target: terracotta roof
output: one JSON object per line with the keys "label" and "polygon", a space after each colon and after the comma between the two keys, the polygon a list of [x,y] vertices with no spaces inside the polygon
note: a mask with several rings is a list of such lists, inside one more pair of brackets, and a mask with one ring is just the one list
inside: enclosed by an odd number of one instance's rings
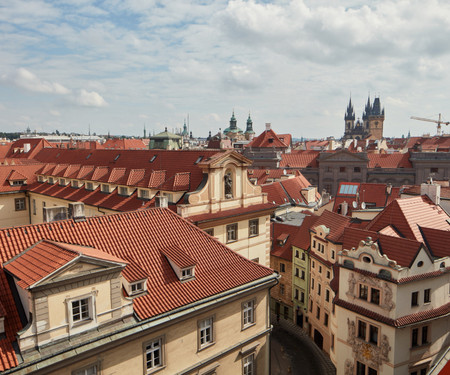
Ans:
{"label": "terracotta roof", "polygon": [[273,203],[279,206],[285,204],[290,204],[289,199],[285,191],[280,183],[272,183],[270,184],[262,185],[261,188],[262,188],[262,192],[267,194],[267,197],[268,201]]}
{"label": "terracotta roof", "polygon": [[408,153],[379,154],[373,153],[368,153],[367,156],[369,160],[368,168],[412,168],[412,164],[409,160],[410,154]]}
{"label": "terracotta roof", "polygon": [[450,314],[450,302],[437,308],[423,311],[417,313],[404,316],[397,319],[392,319],[365,308],[359,305],[354,304],[340,299],[336,299],[335,304],[344,308],[352,311],[372,319],[398,328],[407,325],[419,323],[425,320],[436,318]]}
{"label": "terracotta roof", "polygon": [[274,148],[272,147],[279,148],[288,148],[288,144],[280,140],[277,134],[271,129],[264,131],[257,137],[252,140],[247,146],[247,148]]}
{"label": "terracotta roof", "polygon": [[195,265],[196,261],[181,249],[179,246],[175,245],[169,245],[161,250],[162,253],[171,261],[181,268],[191,267]]}
{"label": "terracotta roof", "polygon": [[[271,223],[272,229],[272,243],[271,256],[273,256],[281,258],[291,262],[292,260],[292,248],[291,244],[292,240],[300,227],[295,226],[273,222]],[[281,241],[283,245],[279,246],[279,241]]]}
{"label": "terracotta roof", "polygon": [[381,234],[373,231],[357,229],[355,228],[345,228],[343,239],[343,248],[346,249],[358,248],[360,240],[365,240],[369,237],[371,237],[373,241],[378,243],[381,254],[385,254],[389,259],[394,260],[401,266],[406,267],[410,267],[413,261],[416,257],[422,246],[420,242],[413,240]]}
{"label": "terracotta roof", "polygon": [[280,162],[280,168],[317,168],[318,164],[317,160],[320,153],[320,151],[293,151],[289,154],[285,153],[281,155],[282,159]]}
{"label": "terracotta roof", "polygon": [[142,140],[138,139],[127,139],[111,138],[113,139],[108,139],[102,146],[102,148],[107,149],[115,149],[124,150],[128,149],[137,150],[143,150],[147,148],[145,144]]}
{"label": "terracotta roof", "polygon": [[281,180],[282,176],[286,174],[297,176],[301,174],[299,170],[292,169],[288,170],[278,169],[247,169],[248,179],[255,178],[257,179],[256,184],[261,185],[266,184],[268,179],[275,180]]}
{"label": "terracotta roof", "polygon": [[450,224],[446,221],[450,218],[443,209],[435,205],[427,196],[419,196],[419,197],[396,199],[389,204],[386,208],[375,217],[367,227],[367,230],[378,231],[388,226],[394,227],[403,237],[419,241],[424,243],[419,227],[428,227],[443,230],[450,230]]}
{"label": "terracotta roof", "polygon": [[[330,231],[326,238],[333,242],[340,242],[345,228],[350,224],[351,220],[350,218],[330,211],[325,210],[315,223],[314,228],[320,225],[324,225],[331,230]],[[313,229],[311,230],[315,233]]]}
{"label": "terracotta roof", "polygon": [[18,285],[24,289],[26,289],[41,281],[65,265],[77,258],[83,255],[93,258],[122,263],[124,263],[123,260],[98,250],[91,248],[55,242],[46,240],[42,240],[22,252],[17,256],[8,261],[3,264],[4,269],[15,276],[19,280]]}
{"label": "terracotta roof", "polygon": [[310,247],[311,237],[310,232],[310,228],[314,226],[317,221],[319,217],[314,214],[310,214],[304,218],[302,223],[291,242],[292,242],[292,245],[304,250],[306,250]]}
{"label": "terracotta roof", "polygon": [[450,240],[450,231],[441,230],[434,228],[419,227],[420,230],[425,243],[433,256],[440,258],[445,257],[450,257],[450,246],[449,248]]}
{"label": "terracotta roof", "polygon": [[[139,319],[146,319],[174,309],[268,276],[274,275],[272,270],[242,257],[196,227],[169,210],[159,208],[106,216],[88,218],[82,222],[74,222],[70,220],[19,227],[0,229],[0,261],[4,263],[42,239],[60,242],[68,242],[82,246],[89,246],[122,259],[132,259],[146,272],[152,276],[147,279],[148,293],[134,299],[133,306]],[[18,364],[12,345],[16,334],[22,327],[3,269],[0,269],[0,300],[6,311],[5,325],[7,340],[0,340],[0,370],[5,370]],[[169,246],[178,246],[190,257],[196,260],[196,278],[187,283],[181,283],[172,270],[169,263],[161,251]]]}
{"label": "terracotta roof", "polygon": [[[421,195],[421,186],[419,185],[416,185],[412,186],[403,186],[402,189],[402,194],[415,195]],[[446,199],[450,199],[450,187],[448,186],[443,186],[441,185],[440,193],[440,197]]]}
{"label": "terracotta roof", "polygon": [[[36,172],[42,168],[42,164],[34,164],[30,165],[0,165],[0,193],[5,192],[23,190],[27,190],[29,185],[36,181]],[[27,185],[15,185],[11,186],[10,181],[19,180],[26,180]]]}
{"label": "terracotta roof", "polygon": [[217,220],[224,218],[237,216],[245,214],[249,214],[264,211],[274,211],[277,207],[271,203],[261,203],[263,204],[251,205],[253,206],[234,208],[236,209],[223,210],[212,213],[208,213],[190,216],[186,219],[194,223],[198,223],[210,221]]}
{"label": "terracotta roof", "polygon": [[[33,159],[41,151],[45,148],[52,148],[52,146],[49,142],[42,138],[22,138],[12,143],[10,148],[8,152],[5,157],[7,158],[11,158],[18,159],[16,158]],[[28,152],[24,152],[24,148],[25,144],[30,144],[30,149]]]}

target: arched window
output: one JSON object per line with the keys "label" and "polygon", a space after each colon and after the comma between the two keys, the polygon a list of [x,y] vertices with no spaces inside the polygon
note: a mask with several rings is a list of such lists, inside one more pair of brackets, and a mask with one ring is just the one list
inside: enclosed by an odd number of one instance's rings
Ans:
{"label": "arched window", "polygon": [[231,170],[227,170],[225,173],[224,178],[224,191],[225,199],[228,199],[233,198],[233,177],[232,172]]}

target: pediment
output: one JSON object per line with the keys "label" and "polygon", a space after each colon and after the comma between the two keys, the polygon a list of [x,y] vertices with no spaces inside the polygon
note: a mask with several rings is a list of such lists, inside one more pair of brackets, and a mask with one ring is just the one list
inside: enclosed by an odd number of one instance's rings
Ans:
{"label": "pediment", "polygon": [[112,270],[117,270],[117,268],[121,266],[116,263],[109,262],[95,259],[81,259],[79,258],[74,261],[66,265],[55,272],[40,282],[35,285],[47,285],[65,280],[76,279],[74,278],[84,277],[91,274],[93,278],[94,277],[99,274],[107,273]]}
{"label": "pediment", "polygon": [[220,168],[230,163],[240,166],[248,166],[252,165],[252,161],[246,157],[239,153],[233,150],[231,150],[223,153],[219,153],[215,155],[206,162],[198,164],[202,167],[216,168]]}
{"label": "pediment", "polygon": [[346,150],[341,150],[336,152],[330,153],[321,153],[319,159],[320,163],[325,161],[330,162],[337,161],[342,162],[340,161],[350,162],[354,161],[361,162],[368,162],[369,160],[366,154],[367,153],[353,153]]}

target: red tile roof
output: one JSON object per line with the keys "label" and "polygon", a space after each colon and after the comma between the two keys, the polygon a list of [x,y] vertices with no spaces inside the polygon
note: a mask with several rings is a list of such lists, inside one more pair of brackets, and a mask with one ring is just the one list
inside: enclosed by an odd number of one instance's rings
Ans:
{"label": "red tile roof", "polygon": [[175,245],[169,245],[161,250],[162,253],[171,261],[181,268],[191,267],[195,265],[196,261],[181,249],[179,246]]}
{"label": "red tile roof", "polygon": [[[13,142],[9,151],[6,156],[6,158],[11,158],[18,159],[16,158],[33,159],[41,151],[45,148],[52,148],[52,146],[49,142],[42,138],[24,138]],[[25,144],[30,144],[30,149],[28,152],[24,152],[24,148]]]}
{"label": "red tile roof", "polygon": [[[330,211],[325,210],[322,214],[318,219],[314,225],[315,228],[320,225],[324,225],[331,230],[325,238],[333,242],[341,242],[342,240],[341,236],[342,236],[346,227],[350,224],[351,220],[350,218]],[[314,229],[310,229],[314,232],[315,234]]]}
{"label": "red tile roof", "polygon": [[[272,270],[250,261],[234,252],[198,228],[167,209],[152,209],[120,214],[88,218],[82,222],[74,222],[70,220],[20,227],[0,229],[0,261],[4,263],[42,239],[60,242],[66,242],[94,248],[125,260],[132,259],[146,272],[152,276],[147,279],[148,293],[134,299],[134,309],[139,319],[146,319],[259,279],[270,276],[275,277]],[[0,269],[0,300],[6,311],[5,325],[7,340],[0,340],[0,370],[5,370],[18,364],[12,345],[16,334],[22,327],[3,269]],[[161,251],[169,246],[178,246],[190,257],[197,262],[196,267],[195,279],[185,283],[181,283],[171,269],[170,265]]]}
{"label": "red tile roof", "polygon": [[[29,185],[36,181],[36,172],[42,168],[42,164],[34,164],[30,165],[16,165],[12,166],[0,165],[0,192],[6,192],[23,190],[27,190]],[[20,180],[24,180],[25,178],[27,185],[14,185],[12,187],[9,181]]]}
{"label": "red tile roof", "polygon": [[450,257],[450,231],[441,230],[434,228],[419,227],[421,233],[427,247],[431,252],[433,256],[440,258],[445,257]]}
{"label": "red tile roof", "polygon": [[388,226],[392,226],[404,237],[422,242],[424,242],[419,227],[425,227],[434,228],[442,230],[450,230],[450,224],[446,221],[450,218],[443,209],[435,205],[427,196],[420,196],[411,198],[397,199],[393,201],[381,212],[375,217],[367,227],[367,230],[378,231]]}
{"label": "red tile roof", "polygon": [[21,288],[26,289],[41,281],[65,265],[77,258],[83,255],[93,258],[115,262],[124,263],[123,260],[98,250],[91,248],[55,242],[46,240],[42,240],[24,251],[17,256],[6,262],[3,265],[5,269],[19,279],[18,284]]}
{"label": "red tile roof", "polygon": [[280,140],[277,134],[271,129],[264,131],[257,137],[252,140],[247,146],[247,148],[288,148],[288,144]]}
{"label": "red tile roof", "polygon": [[[271,223],[272,229],[272,243],[271,256],[273,256],[281,258],[291,262],[292,260],[292,248],[291,244],[292,240],[296,234],[300,227],[273,222]],[[283,242],[281,246],[279,245],[280,241]]]}
{"label": "red tile roof", "polygon": [[297,176],[301,174],[299,170],[292,169],[288,170],[278,169],[249,169],[247,171],[249,179],[253,178],[257,178],[256,184],[261,185],[266,184],[268,179],[275,180],[281,180],[282,176],[286,174]]}
{"label": "red tile roof", "polygon": [[282,159],[280,162],[280,168],[317,168],[318,164],[317,160],[320,153],[320,151],[293,151],[289,154],[285,153],[281,155]]}
{"label": "red tile roof", "polygon": [[113,139],[108,139],[102,146],[102,148],[106,149],[133,150],[142,150],[147,149],[146,145],[145,144],[142,140],[138,139],[127,139],[111,138]]}
{"label": "red tile roof", "polygon": [[292,240],[292,245],[304,250],[306,250],[310,247],[311,237],[310,232],[310,228],[314,226],[317,221],[319,217],[314,214],[310,213],[303,219],[303,221],[297,232]]}
{"label": "red tile roof", "polygon": [[368,153],[367,156],[369,160],[368,168],[412,168],[412,164],[409,160],[410,154],[408,153],[401,154],[401,153],[386,154],[382,154]]}

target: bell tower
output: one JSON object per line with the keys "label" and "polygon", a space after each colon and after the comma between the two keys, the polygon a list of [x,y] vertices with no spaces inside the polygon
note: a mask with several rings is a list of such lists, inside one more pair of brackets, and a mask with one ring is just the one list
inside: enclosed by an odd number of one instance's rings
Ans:
{"label": "bell tower", "polygon": [[355,114],[353,106],[350,98],[345,115],[344,114],[345,126],[345,130],[344,137],[347,138],[351,138],[352,130],[354,129],[355,121]]}
{"label": "bell tower", "polygon": [[368,132],[372,139],[383,139],[383,127],[385,116],[385,112],[384,108],[381,108],[380,98],[376,97],[374,100],[373,105],[371,109],[370,115],[368,117]]}

